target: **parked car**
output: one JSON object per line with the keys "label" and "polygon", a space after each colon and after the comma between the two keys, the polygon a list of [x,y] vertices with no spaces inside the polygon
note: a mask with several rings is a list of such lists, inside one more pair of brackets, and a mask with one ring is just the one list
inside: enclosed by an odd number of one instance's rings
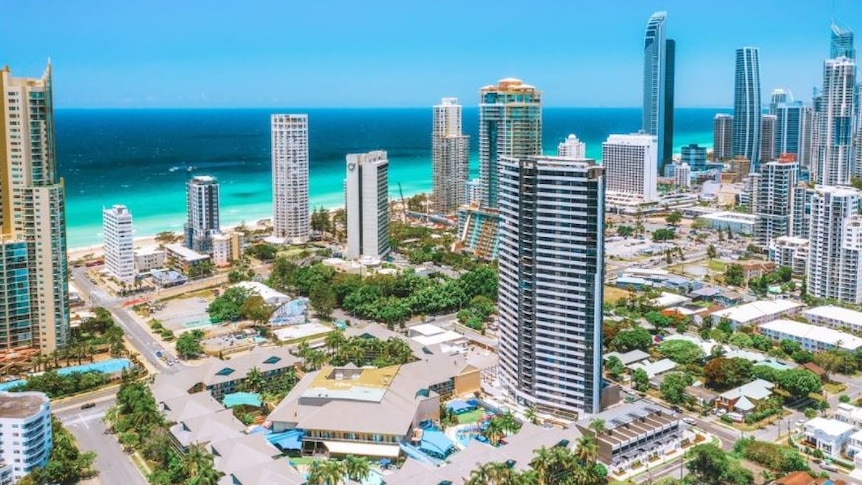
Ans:
{"label": "parked car", "polygon": [[689,425],[694,425],[698,422],[696,420],[692,418],[686,417],[687,418],[683,418],[683,422]]}
{"label": "parked car", "polygon": [[84,409],[89,409],[94,407],[97,405],[93,402],[89,402],[84,404],[81,406],[82,411]]}

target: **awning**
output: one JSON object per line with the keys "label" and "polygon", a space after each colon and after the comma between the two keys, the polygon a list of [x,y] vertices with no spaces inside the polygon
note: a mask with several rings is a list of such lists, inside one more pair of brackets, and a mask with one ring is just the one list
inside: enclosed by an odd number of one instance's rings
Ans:
{"label": "awning", "polygon": [[384,457],[398,458],[401,448],[397,445],[382,445],[366,443],[344,442],[322,441],[331,454],[344,455]]}

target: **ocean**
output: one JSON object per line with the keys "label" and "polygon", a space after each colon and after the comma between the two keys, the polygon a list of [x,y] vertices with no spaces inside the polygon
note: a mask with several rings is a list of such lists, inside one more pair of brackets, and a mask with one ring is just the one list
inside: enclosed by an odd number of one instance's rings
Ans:
{"label": "ocean", "polygon": [[[345,169],[344,155],[378,149],[388,150],[390,165],[390,198],[399,197],[399,184],[405,196],[431,191],[431,108],[401,109],[327,109],[293,110],[248,109],[172,110],[56,110],[55,117],[58,164],[66,185],[68,248],[77,248],[101,243],[101,209],[116,204],[126,205],[133,214],[136,237],[152,235],[165,230],[180,231],[186,217],[184,184],[189,166],[194,174],[217,176],[220,183],[221,225],[227,226],[271,217],[270,113],[307,113],[309,117],[310,173],[310,206],[331,208],[343,205],[342,185]],[[543,145],[545,154],[556,154],[556,145],[572,132],[587,144],[588,157],[601,158],[601,143],[609,134],[634,132],[640,127],[640,109],[570,108],[544,108],[543,113]],[[712,146],[712,117],[722,109],[676,109],[675,114],[675,148],[691,143]],[[464,107],[463,128],[471,138],[471,178],[478,176],[478,109]]]}

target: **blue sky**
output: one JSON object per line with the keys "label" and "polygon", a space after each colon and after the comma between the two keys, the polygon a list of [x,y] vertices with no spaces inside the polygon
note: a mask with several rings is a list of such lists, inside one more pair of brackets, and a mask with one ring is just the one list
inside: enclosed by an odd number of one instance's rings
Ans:
{"label": "blue sky", "polygon": [[478,88],[504,77],[518,77],[544,90],[546,106],[640,106],[643,30],[651,12],[668,10],[669,36],[677,41],[676,103],[683,107],[732,105],[734,49],[747,44],[760,47],[763,96],[776,87],[789,87],[798,98],[809,100],[812,87],[820,83],[822,63],[828,52],[830,19],[834,16],[862,33],[862,1],[858,0],[557,0],[306,0],[191,1],[41,0],[9,2],[0,18],[0,64],[8,64],[18,76],[38,76],[50,55],[55,69],[55,104],[60,107],[373,107],[428,106],[443,96],[458,96],[465,105],[476,105]]}

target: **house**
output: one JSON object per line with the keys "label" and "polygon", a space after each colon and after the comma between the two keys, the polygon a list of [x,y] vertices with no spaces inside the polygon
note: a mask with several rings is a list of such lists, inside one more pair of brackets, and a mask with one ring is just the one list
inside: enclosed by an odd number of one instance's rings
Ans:
{"label": "house", "polygon": [[236,284],[233,286],[242,288],[253,294],[255,294],[261,297],[267,305],[276,308],[290,301],[290,297],[271,288],[263,283],[252,281],[244,281]]}
{"label": "house", "polygon": [[646,463],[651,457],[662,456],[679,448],[684,428],[681,424],[681,417],[670,410],[646,400],[639,400],[634,402],[617,406],[575,423],[576,428],[584,435],[590,434],[589,425],[594,419],[602,419],[605,424],[605,432],[599,434],[596,438],[598,445],[598,460],[616,474],[629,469],[636,463]]}
{"label": "house", "polygon": [[747,326],[755,326],[787,316],[797,314],[801,309],[804,304],[790,300],[761,300],[717,311],[712,314],[713,325],[718,325],[723,319],[727,319],[734,330]]}
{"label": "house", "polygon": [[745,280],[753,278],[758,278],[774,271],[777,266],[775,262],[767,262],[755,260],[749,260],[745,261],[739,261],[738,264],[742,267]]}
{"label": "house", "polygon": [[691,299],[681,295],[673,293],[662,292],[660,296],[651,300],[651,304],[657,308],[661,309],[684,304],[689,303]]}
{"label": "house", "polygon": [[713,404],[717,398],[718,394],[703,387],[699,386],[687,386],[684,390],[684,394],[694,400],[699,406],[708,406]]}
{"label": "house", "polygon": [[757,379],[742,386],[730,390],[720,394],[716,400],[716,406],[726,410],[746,414],[753,412],[757,404],[771,396],[773,392],[774,384],[762,379]]}
{"label": "house", "polygon": [[809,362],[802,365],[800,367],[814,374],[819,378],[821,382],[828,382],[828,377],[827,373],[823,368],[812,362]]}
{"label": "house", "polygon": [[838,408],[834,414],[834,418],[845,423],[852,425],[858,428],[862,428],[862,408],[846,403],[839,403]]}
{"label": "house", "polygon": [[709,302],[713,302],[715,297],[722,293],[722,289],[718,287],[713,287],[705,286],[701,288],[693,291],[688,294],[688,295],[693,301],[697,302],[702,301]]}
{"label": "house", "polygon": [[[774,485],[826,485],[823,481],[812,476],[808,473],[803,471],[796,471],[798,472],[793,472],[778,479],[773,482]],[[830,482],[829,485],[838,485],[838,482]]]}
{"label": "house", "polygon": [[808,421],[804,425],[804,433],[805,441],[816,448],[820,450],[826,455],[836,457],[840,457],[850,437],[855,431],[855,427],[847,423],[834,419],[830,419],[818,417]]}
{"label": "house", "polygon": [[744,295],[734,291],[730,290],[724,290],[717,295],[713,298],[713,302],[722,306],[726,308],[735,306],[739,304],[744,301]]}
{"label": "house", "polygon": [[642,368],[650,379],[670,371],[676,368],[677,364],[671,360],[666,358],[653,362],[638,362],[627,367],[633,372]]}
{"label": "house", "polygon": [[628,367],[633,364],[647,360],[651,355],[639,349],[636,349],[625,353],[610,352],[603,355],[603,360],[606,361],[611,357],[617,357],[624,366]]}

